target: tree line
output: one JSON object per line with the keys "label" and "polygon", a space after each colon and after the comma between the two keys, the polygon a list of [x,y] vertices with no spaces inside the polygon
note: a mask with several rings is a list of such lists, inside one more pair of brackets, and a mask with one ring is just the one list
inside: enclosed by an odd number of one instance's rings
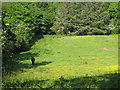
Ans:
{"label": "tree line", "polygon": [[59,2],[13,2],[6,2],[2,3],[2,38],[1,36],[2,42],[2,46],[3,56],[8,53],[14,53],[24,51],[30,49],[31,46],[33,41],[34,41],[34,37],[37,35],[43,36],[45,34],[51,34],[49,33],[56,34],[76,35],[108,35],[113,33],[116,34],[120,33],[120,19],[119,21],[120,15],[120,2],[109,3],[101,2],[67,2],[65,3]]}
{"label": "tree line", "polygon": [[50,28],[57,33],[65,34],[70,35],[107,35],[113,33],[119,33],[120,31],[118,26],[119,19],[118,15],[119,11],[120,8],[118,8],[119,4],[118,6],[119,3],[113,3],[93,2],[83,3],[85,2],[77,3],[79,2],[76,2],[72,3],[62,3],[60,7],[57,9],[56,14],[56,18],[55,16],[56,21],[53,23],[53,27]]}

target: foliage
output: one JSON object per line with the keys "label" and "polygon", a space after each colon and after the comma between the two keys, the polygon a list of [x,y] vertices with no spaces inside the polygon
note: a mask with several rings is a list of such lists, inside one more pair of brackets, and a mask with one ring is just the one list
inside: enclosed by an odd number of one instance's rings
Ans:
{"label": "foliage", "polygon": [[111,2],[108,9],[109,10],[110,20],[110,25],[109,26],[112,31],[113,34],[120,33],[120,26],[119,28],[120,25],[120,21],[119,23],[120,19],[119,16],[120,18],[120,4],[119,6],[120,2]]}
{"label": "foliage", "polygon": [[81,3],[83,2],[77,3],[79,2],[75,3],[71,2],[73,3],[62,3],[60,7],[57,10],[56,17],[56,21],[54,23],[53,27],[51,29],[56,32],[62,31],[65,34],[86,35],[92,34],[97,35],[106,34],[110,34],[111,32],[108,27],[109,23],[108,24],[109,18],[109,14],[107,9],[109,5],[109,3],[99,3],[95,2],[89,3]]}
{"label": "foliage", "polygon": [[54,20],[55,11],[59,3],[55,2],[57,3],[39,2],[41,3],[33,2],[32,3],[26,2],[25,3],[19,2],[11,2],[9,3],[3,3],[3,8],[2,15],[3,13],[2,22],[3,26],[2,33],[2,40],[3,54],[3,58],[5,53],[19,52],[27,50],[31,47],[32,43],[33,41],[34,43],[33,37],[35,37],[37,35],[42,35],[50,30],[49,28],[50,28]]}

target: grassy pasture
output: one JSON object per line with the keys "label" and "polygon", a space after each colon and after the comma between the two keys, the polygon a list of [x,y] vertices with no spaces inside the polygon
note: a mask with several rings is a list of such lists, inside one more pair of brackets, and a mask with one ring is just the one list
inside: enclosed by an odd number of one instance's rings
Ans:
{"label": "grassy pasture", "polygon": [[[68,87],[69,88],[92,88],[113,87],[117,87],[117,83],[118,63],[118,35],[109,35],[85,36],[69,36],[49,35],[45,35],[42,39],[38,40],[31,48],[31,50],[24,52],[20,53],[19,55],[15,55],[9,60],[8,67],[7,69],[3,71],[3,87],[25,87],[44,88],[64,88]],[[34,56],[36,60],[35,65],[31,65],[31,61],[30,60],[31,56]]]}

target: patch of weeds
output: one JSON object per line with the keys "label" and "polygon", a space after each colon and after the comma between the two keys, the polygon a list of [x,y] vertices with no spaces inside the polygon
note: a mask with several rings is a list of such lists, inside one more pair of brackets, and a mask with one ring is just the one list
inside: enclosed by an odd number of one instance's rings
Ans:
{"label": "patch of weeds", "polygon": [[88,64],[87,60],[85,63],[86,64]]}
{"label": "patch of weeds", "polygon": [[47,80],[26,80],[22,81],[20,80],[14,79],[10,81],[3,81],[3,85],[2,83],[3,88],[16,88],[14,87],[23,88],[31,88],[35,87],[39,88],[43,88],[44,85],[46,81],[49,81]]}

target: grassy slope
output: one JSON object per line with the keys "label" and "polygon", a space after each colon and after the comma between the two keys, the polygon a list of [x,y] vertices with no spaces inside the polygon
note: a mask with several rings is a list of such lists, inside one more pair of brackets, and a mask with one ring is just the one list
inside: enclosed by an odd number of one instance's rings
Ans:
{"label": "grassy slope", "polygon": [[[30,51],[24,52],[17,56],[12,58],[14,60],[16,60],[22,63],[23,64],[14,64],[14,66],[10,66],[13,68],[9,70],[16,74],[11,76],[7,75],[5,77],[3,80],[7,81],[12,80],[14,81],[14,79],[23,81],[26,80],[46,80],[46,79],[50,80],[49,83],[55,80],[57,80],[62,76],[66,79],[85,76],[94,76],[108,73],[117,72],[118,68],[118,37],[119,36],[115,35],[103,36],[105,35],[99,36],[52,36],[46,35],[45,38],[41,39],[37,42],[35,44]],[[32,66],[30,60],[30,56],[34,56],[36,60],[36,65]]]}

